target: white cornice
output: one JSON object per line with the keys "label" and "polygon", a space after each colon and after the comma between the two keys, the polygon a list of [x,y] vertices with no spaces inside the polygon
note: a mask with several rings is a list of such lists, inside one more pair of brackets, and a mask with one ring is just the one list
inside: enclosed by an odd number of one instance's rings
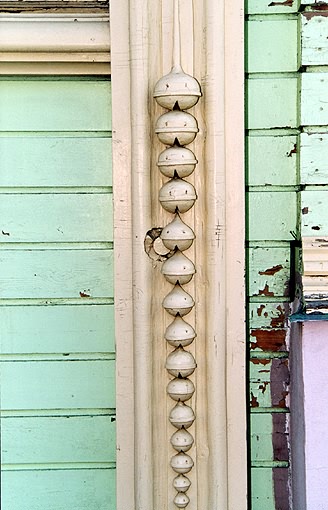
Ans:
{"label": "white cornice", "polygon": [[6,14],[0,15],[0,73],[4,74],[4,69],[8,69],[8,64],[24,62],[65,63],[63,62],[77,63],[110,62],[110,40],[109,17],[103,15],[81,14],[16,14],[10,15]]}

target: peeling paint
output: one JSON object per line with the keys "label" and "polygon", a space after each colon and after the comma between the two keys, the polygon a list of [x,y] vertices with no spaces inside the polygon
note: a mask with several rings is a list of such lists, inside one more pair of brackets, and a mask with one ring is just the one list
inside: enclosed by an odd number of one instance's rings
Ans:
{"label": "peeling paint", "polygon": [[255,407],[259,407],[259,403],[258,403],[257,399],[251,391],[251,397],[250,406],[254,408]]}
{"label": "peeling paint", "polygon": [[267,283],[264,288],[261,290],[259,290],[259,295],[272,296],[274,296],[274,293],[270,291],[269,292],[269,287]]}
{"label": "peeling paint", "polygon": [[280,6],[294,7],[293,6],[293,0],[286,0],[282,2],[278,2],[274,1],[268,4],[269,7]]}
{"label": "peeling paint", "polygon": [[283,269],[283,267],[280,263],[279,265],[274,266],[263,271],[259,271],[260,276],[261,275],[265,275],[272,276],[276,274],[278,272]]}
{"label": "peeling paint", "polygon": [[251,331],[251,336],[256,338],[256,342],[250,342],[250,349],[260,349],[264,351],[268,351],[275,352],[282,351],[286,349],[286,331],[282,329],[278,330],[272,330],[257,329]]}

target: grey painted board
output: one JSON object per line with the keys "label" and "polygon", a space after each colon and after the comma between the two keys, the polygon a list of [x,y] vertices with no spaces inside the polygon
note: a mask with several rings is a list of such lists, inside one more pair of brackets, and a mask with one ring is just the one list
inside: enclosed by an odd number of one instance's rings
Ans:
{"label": "grey painted board", "polygon": [[87,296],[94,297],[113,297],[113,250],[57,250],[3,250],[0,254],[0,298],[80,298],[86,300]]}
{"label": "grey painted board", "polygon": [[115,417],[109,415],[105,416],[90,416],[50,417],[34,417],[2,418],[1,426],[2,464],[51,464],[58,463],[115,462],[116,455],[115,448]]}
{"label": "grey painted board", "polygon": [[28,361],[16,362],[0,362],[1,378],[1,400],[2,410],[72,409],[81,408],[115,408],[115,362],[111,360],[99,360],[97,361],[42,361],[32,362]]}
{"label": "grey painted board", "polygon": [[112,214],[112,193],[63,194],[48,194],[0,194],[0,240],[5,243],[20,242],[108,242],[113,240]]}
{"label": "grey painted board", "polygon": [[112,142],[110,138],[100,137],[88,138],[81,133],[80,135],[63,137],[55,136],[50,137],[42,136],[22,136],[0,137],[0,159],[1,163],[0,182],[0,187],[59,187],[112,186],[112,167],[111,156]]}
{"label": "grey painted board", "polygon": [[45,510],[45,501],[47,510],[115,510],[115,470],[94,469],[79,470],[37,471],[2,472],[2,510]]}
{"label": "grey painted board", "polygon": [[93,305],[81,304],[83,305],[29,306],[0,306],[0,315],[1,332],[0,341],[0,350],[1,354],[52,353],[89,353],[93,352],[100,353],[111,353],[115,352],[114,337],[114,305]]}

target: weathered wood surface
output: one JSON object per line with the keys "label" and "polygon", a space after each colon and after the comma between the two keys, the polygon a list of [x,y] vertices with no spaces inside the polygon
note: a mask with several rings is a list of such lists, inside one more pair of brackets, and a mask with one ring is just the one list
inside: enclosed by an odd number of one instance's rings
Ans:
{"label": "weathered wood surface", "polygon": [[0,306],[0,321],[1,325],[0,354],[24,354],[29,353],[37,354],[98,353],[115,353],[114,330],[113,326],[114,316],[114,305],[89,305],[84,302],[80,305],[32,306]]}
{"label": "weathered wood surface", "polygon": [[295,13],[299,10],[300,0],[272,0],[274,1],[266,0],[249,0],[246,4],[246,13],[249,14],[278,14],[276,13],[289,14]]}
{"label": "weathered wood surface", "polygon": [[315,185],[320,184],[324,185],[328,183],[328,133],[311,133],[313,134],[301,133],[301,140],[300,163],[301,184],[308,185]]}
{"label": "weathered wood surface", "polygon": [[298,57],[297,53],[298,37],[298,24],[297,20],[282,19],[274,20],[257,19],[255,20],[249,20],[246,24],[247,50],[246,71],[250,73],[275,72],[293,72],[298,70]]}
{"label": "weathered wood surface", "polygon": [[66,136],[45,136],[39,135],[27,136],[21,135],[0,137],[0,156],[1,162],[0,187],[73,187],[112,186],[111,157],[112,141],[104,134],[91,138],[82,133],[74,135],[67,134]]}
{"label": "weathered wood surface", "polygon": [[289,486],[290,484],[288,468],[280,467],[273,468],[253,468],[251,471],[251,488],[252,510],[290,510],[289,502],[290,500]]}
{"label": "weathered wood surface", "polygon": [[307,190],[301,192],[301,198],[302,206],[301,204],[302,216],[302,236],[312,237],[317,236],[317,238],[328,236],[328,219],[327,196],[327,189],[315,191]]}
{"label": "weathered wood surface", "polygon": [[69,470],[27,471],[11,471],[2,473],[2,508],[10,510],[44,510],[46,501],[47,510],[91,510],[107,510],[115,508],[115,471],[111,469],[88,469]]}
{"label": "weathered wood surface", "polygon": [[328,105],[327,98],[328,76],[328,72],[314,72],[312,73],[303,73],[302,76],[301,103],[301,124],[307,126],[307,125],[320,126],[328,124]]}
{"label": "weathered wood surface", "polygon": [[274,408],[287,409],[289,406],[289,382],[290,378],[288,364],[288,359],[271,358],[265,359],[254,358],[250,360],[250,405],[254,408]]}
{"label": "weathered wood surface", "polygon": [[97,408],[106,409],[115,407],[115,362],[111,360],[85,361],[44,361],[31,362],[26,360],[19,362],[1,362],[1,402],[2,410],[72,409],[81,408]]}
{"label": "weathered wood surface", "polygon": [[90,297],[108,297],[113,296],[113,254],[112,250],[31,250],[27,251],[17,250],[3,250],[0,256],[0,299],[25,298],[77,298],[86,299]]}
{"label": "weathered wood surface", "polygon": [[0,82],[0,131],[111,131],[110,83],[107,81],[82,79],[78,81],[66,79],[49,81],[35,78],[27,80],[4,80]]}
{"label": "weathered wood surface", "polygon": [[249,296],[262,296],[271,298],[275,296],[287,296],[289,292],[290,266],[290,251],[289,247],[283,248],[264,248],[258,247],[249,249]]}
{"label": "weathered wood surface", "polygon": [[[295,192],[273,192],[265,191],[257,192],[249,192],[248,196],[249,206],[249,240],[256,241],[274,240],[279,241],[284,240],[289,241],[293,240],[293,236],[291,232],[296,232],[297,224],[297,197]],[[270,220],[274,213],[274,222]]]}
{"label": "weathered wood surface", "polygon": [[116,455],[115,448],[115,416],[108,415],[104,416],[71,416],[65,419],[61,417],[21,417],[17,418],[9,417],[3,418],[1,422],[2,454],[2,464],[44,464],[67,463],[98,463],[115,462]]}
{"label": "weathered wood surface", "polygon": [[248,118],[248,129],[283,128],[295,128],[298,124],[298,110],[297,105],[298,83],[298,79],[293,77],[279,78],[269,78],[248,79],[247,84]]}
{"label": "weathered wood surface", "polygon": [[251,463],[259,465],[262,463],[268,463],[268,461],[289,461],[288,440],[288,432],[289,432],[287,413],[253,413],[250,417],[251,449]]}
{"label": "weathered wood surface", "polygon": [[302,49],[301,53],[302,57],[302,65],[310,66],[313,65],[328,65],[328,41],[327,37],[328,29],[328,22],[327,11],[318,11],[316,12],[306,12],[301,14],[302,25],[301,29]]}
{"label": "weathered wood surface", "polygon": [[0,242],[6,243],[27,242],[78,242],[82,240],[86,242],[113,242],[113,230],[112,223],[107,219],[112,217],[113,204],[111,194],[105,193],[71,194],[67,193],[63,194],[36,194],[0,194]]}
{"label": "weathered wood surface", "polygon": [[276,186],[293,185],[297,185],[297,155],[299,151],[298,136],[249,136],[247,139],[247,149],[248,165],[247,184],[250,186],[260,186],[271,185]]}
{"label": "weathered wood surface", "polygon": [[279,302],[274,303],[270,302],[266,302],[264,297],[262,303],[249,303],[249,325],[251,329],[260,328],[283,328],[286,324],[287,318],[289,314],[289,309],[288,304]]}

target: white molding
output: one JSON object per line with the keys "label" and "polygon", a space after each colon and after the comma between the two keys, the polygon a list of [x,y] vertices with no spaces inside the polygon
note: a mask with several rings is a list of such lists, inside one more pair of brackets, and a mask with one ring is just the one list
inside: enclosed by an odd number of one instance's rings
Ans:
{"label": "white molding", "polygon": [[[247,510],[247,474],[246,447],[244,243],[244,150],[243,5],[219,0],[180,0],[181,21],[182,65],[185,71],[195,76],[201,83],[204,96],[195,108],[200,130],[193,147],[199,163],[195,171],[195,185],[199,197],[193,211],[186,213],[186,223],[194,228],[197,236],[190,257],[199,269],[189,291],[196,299],[195,313],[188,314],[188,322],[194,323],[198,336],[190,350],[194,348],[198,365],[195,375],[197,394],[191,401],[197,416],[193,431],[196,444],[191,453],[196,466],[188,475],[192,481],[189,510]],[[168,349],[162,336],[169,318],[162,310],[161,301],[171,288],[160,275],[160,264],[150,260],[144,251],[143,241],[148,229],[167,224],[171,216],[158,205],[158,193],[162,180],[156,167],[156,156],[164,148],[153,134],[154,122],[163,111],[152,98],[153,87],[157,80],[171,69],[172,29],[172,3],[158,0],[122,0],[111,4],[112,42],[114,205],[116,278],[117,396],[118,449],[117,464],[117,510],[173,510],[172,472],[168,462],[174,451],[170,450],[169,439],[172,432],[167,417],[172,406],[166,396],[165,387],[168,381],[165,364]]]}
{"label": "white molding", "polygon": [[48,14],[26,14],[0,15],[0,73],[3,74],[13,66],[8,64],[24,62],[38,63],[38,68],[42,71],[40,63],[45,62],[64,63],[68,62],[87,63],[99,62],[106,63],[110,62],[110,44],[109,17],[102,15]]}
{"label": "white molding", "polygon": [[[313,301],[328,301],[328,237],[319,237],[321,238],[315,237],[302,237],[302,244],[303,270],[302,282],[303,288],[303,296],[308,305]],[[313,307],[311,304],[311,310],[313,311]]]}

